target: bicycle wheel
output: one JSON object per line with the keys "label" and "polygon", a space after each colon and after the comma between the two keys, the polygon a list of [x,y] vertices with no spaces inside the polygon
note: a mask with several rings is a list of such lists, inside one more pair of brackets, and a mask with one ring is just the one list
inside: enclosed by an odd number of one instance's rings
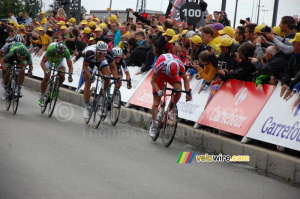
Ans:
{"label": "bicycle wheel", "polygon": [[18,108],[20,93],[20,89],[19,76],[16,76],[15,78],[15,82],[14,80],[15,84],[13,88],[12,86],[12,111],[15,116],[16,113]]}
{"label": "bicycle wheel", "polygon": [[121,104],[121,94],[119,90],[120,89],[115,89],[111,100],[111,123],[114,127],[118,121],[118,119],[120,114]]}
{"label": "bicycle wheel", "polygon": [[53,87],[52,88],[49,93],[49,102],[48,117],[50,118],[52,115],[54,111],[55,106],[58,99],[59,85],[59,83],[57,79],[54,83]]}
{"label": "bicycle wheel", "polygon": [[84,118],[85,122],[85,124],[88,124],[89,123],[92,116],[92,114],[94,110],[94,109],[96,106],[96,97],[97,99],[96,90],[94,86],[92,89],[91,87],[91,94],[90,99],[91,111],[89,117],[90,118]]}
{"label": "bicycle wheel", "polygon": [[[155,142],[159,136],[161,128],[163,128],[163,123],[164,125],[163,121],[165,110],[165,104],[164,102],[161,106],[161,107],[157,115],[156,121],[157,123],[156,132],[154,137],[152,137],[152,141],[154,141]],[[163,112],[160,112],[161,111]]]}
{"label": "bicycle wheel", "polygon": [[105,93],[101,91],[103,90],[101,89],[99,94],[96,99],[95,103],[95,107],[93,113],[93,128],[97,129],[98,128],[100,124],[104,117],[105,120],[104,112],[105,108]]}
{"label": "bicycle wheel", "polygon": [[49,87],[48,85],[49,88],[47,92],[45,94],[45,100],[43,108],[42,106],[41,109],[41,113],[43,114],[47,108],[47,106],[50,101],[50,95],[49,94],[52,89],[53,85],[51,82],[50,85],[48,83]]}
{"label": "bicycle wheel", "polygon": [[173,140],[175,136],[177,126],[178,112],[177,107],[175,104],[170,113],[170,114],[173,118],[173,120],[171,120],[167,117],[169,117],[168,110],[164,115],[164,122],[162,132],[162,140],[163,144],[165,147],[169,147]]}
{"label": "bicycle wheel", "polygon": [[8,88],[9,89],[6,95],[6,111],[9,111],[11,105],[12,99],[12,86],[13,86],[15,85],[14,80],[10,80]]}

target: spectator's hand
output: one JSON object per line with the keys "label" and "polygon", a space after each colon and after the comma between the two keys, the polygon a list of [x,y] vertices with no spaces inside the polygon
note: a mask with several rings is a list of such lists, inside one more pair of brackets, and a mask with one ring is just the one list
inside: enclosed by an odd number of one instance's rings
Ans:
{"label": "spectator's hand", "polygon": [[300,102],[300,94],[295,101],[293,105],[295,108]]}
{"label": "spectator's hand", "polygon": [[188,27],[187,23],[183,20],[182,25],[183,29],[186,29]]}
{"label": "spectator's hand", "polygon": [[281,88],[281,96],[279,97],[282,97],[285,92],[285,94],[283,98],[285,99],[291,94],[292,90],[289,89],[287,85],[285,85],[281,86],[285,88]]}
{"label": "spectator's hand", "polygon": [[251,59],[251,63],[254,65],[256,61],[259,61],[255,58],[248,58]]}
{"label": "spectator's hand", "polygon": [[134,12],[135,11],[131,8],[129,8],[129,12],[133,14]]}
{"label": "spectator's hand", "polygon": [[202,84],[198,92],[199,95],[203,90],[205,86],[205,84]]}
{"label": "spectator's hand", "polygon": [[41,57],[43,53],[43,51],[41,49],[36,55],[37,57]]}
{"label": "spectator's hand", "polygon": [[284,93],[285,93],[288,88],[289,87],[285,84],[281,86],[281,90],[280,97],[282,97]]}
{"label": "spectator's hand", "polygon": [[262,39],[259,35],[256,39],[256,43],[262,43]]}
{"label": "spectator's hand", "polygon": [[175,51],[177,52],[181,52],[182,50],[180,45],[176,42],[175,45]]}
{"label": "spectator's hand", "polygon": [[276,38],[275,37],[273,34],[269,33],[265,33],[265,35],[266,35],[268,40],[272,41]]}
{"label": "spectator's hand", "polygon": [[299,20],[298,15],[294,15],[295,23],[296,24],[297,24]]}
{"label": "spectator's hand", "polygon": [[261,37],[262,43],[267,44],[268,44],[268,42],[265,37]]}
{"label": "spectator's hand", "polygon": [[106,18],[104,18],[104,23],[107,24],[108,24],[108,19]]}
{"label": "spectator's hand", "polygon": [[264,85],[260,84],[256,87],[256,90],[263,91],[263,86]]}
{"label": "spectator's hand", "polygon": [[219,74],[223,76],[225,76],[225,71],[221,69],[219,69],[218,71],[218,75]]}
{"label": "spectator's hand", "polygon": [[287,101],[293,97],[296,92],[294,91],[292,91],[289,95],[289,96],[286,97],[288,98],[284,99]]}

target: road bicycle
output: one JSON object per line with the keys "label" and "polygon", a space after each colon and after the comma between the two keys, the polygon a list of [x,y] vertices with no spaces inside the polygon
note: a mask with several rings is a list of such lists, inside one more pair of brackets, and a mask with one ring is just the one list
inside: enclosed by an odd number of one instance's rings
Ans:
{"label": "road bicycle", "polygon": [[[85,119],[85,123],[88,124],[90,121],[92,117],[93,119],[93,128],[97,129],[102,121],[104,121],[109,110],[111,111],[110,120],[111,118],[111,123],[112,125],[116,125],[120,113],[121,105],[121,94],[118,88],[115,87],[113,92],[111,95],[110,90],[111,86],[121,81],[128,81],[122,79],[116,78],[109,76],[103,75],[99,75],[99,72],[97,68],[95,68],[90,79],[93,80],[96,76],[96,87],[91,88],[91,95],[90,104],[91,110],[90,117]],[[114,80],[110,83],[110,84],[107,90],[104,90],[104,84],[106,79]],[[101,85],[99,85],[99,82],[101,82]],[[100,90],[99,92],[97,91]]]}
{"label": "road bicycle", "polygon": [[[172,88],[168,88],[167,86],[167,82],[165,82],[165,84],[162,90],[163,91],[163,95],[161,101],[161,102],[158,108],[158,112],[156,120],[156,131],[155,136],[151,138],[153,139],[151,140],[156,141],[159,136],[160,132],[161,132],[163,146],[168,147],[170,146],[175,136],[178,120],[178,110],[176,105],[174,102],[175,93],[181,92],[184,93],[189,94],[191,91],[188,92],[184,90],[177,90]],[[167,97],[171,97],[169,104],[166,109],[166,105]],[[165,92],[168,90],[172,91],[169,95]]]}
{"label": "road bicycle", "polygon": [[16,61],[14,61],[14,64],[10,67],[8,68],[11,68],[11,73],[9,81],[8,88],[6,95],[6,110],[9,111],[12,103],[12,111],[15,116],[16,113],[18,108],[19,102],[19,98],[21,98],[20,93],[20,88],[21,90],[19,76],[20,76],[20,72],[21,70],[25,70],[28,68],[23,68],[18,66]]}
{"label": "road bicycle", "polygon": [[41,111],[42,115],[46,110],[48,105],[48,117],[50,118],[52,115],[54,111],[57,100],[58,102],[59,94],[59,74],[64,73],[64,74],[68,74],[70,73],[66,72],[60,70],[56,68],[54,62],[53,64],[48,70],[51,76],[48,81],[47,86],[48,89],[45,94],[45,99],[44,106],[41,107]]}

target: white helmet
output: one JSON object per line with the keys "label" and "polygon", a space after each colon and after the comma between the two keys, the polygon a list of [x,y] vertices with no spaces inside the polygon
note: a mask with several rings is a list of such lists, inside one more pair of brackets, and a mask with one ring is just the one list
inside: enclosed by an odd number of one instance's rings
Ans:
{"label": "white helmet", "polygon": [[100,41],[102,42],[97,43],[96,48],[97,51],[107,51],[108,49],[108,45],[104,42]]}
{"label": "white helmet", "polygon": [[16,34],[14,37],[14,41],[22,43],[24,43],[24,39],[23,36],[19,35],[21,34]]}
{"label": "white helmet", "polygon": [[122,50],[122,49],[118,47],[114,47],[112,50],[113,54],[113,56],[120,57],[122,57],[122,53],[123,55]]}

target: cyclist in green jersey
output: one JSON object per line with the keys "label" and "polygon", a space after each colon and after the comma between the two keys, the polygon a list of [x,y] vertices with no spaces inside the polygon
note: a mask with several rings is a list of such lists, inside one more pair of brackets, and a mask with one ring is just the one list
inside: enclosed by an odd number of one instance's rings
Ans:
{"label": "cyclist in green jersey", "polygon": [[[44,71],[45,75],[44,78],[41,83],[41,93],[39,103],[40,106],[44,106],[45,98],[45,94],[44,96],[47,87],[47,83],[50,77],[49,69],[51,68],[54,63],[55,67],[61,71],[65,72],[66,70],[66,64],[64,63],[64,59],[66,59],[69,70],[69,74],[68,81],[71,82],[73,81],[72,76],[73,71],[73,67],[69,50],[68,49],[64,44],[60,42],[61,43],[53,43],[49,45],[43,58],[41,62],[41,66]],[[60,72],[59,77],[59,85],[61,86],[65,79],[65,74]]]}
{"label": "cyclist in green jersey", "polygon": [[[14,46],[11,46],[9,53],[1,60],[2,69],[4,74],[3,80],[4,78],[4,87],[6,91],[8,86],[10,75],[10,68],[14,63],[14,61],[16,61],[18,66],[25,69],[27,66],[28,64],[29,66],[29,68],[28,75],[31,76],[31,72],[33,68],[31,56],[27,49],[24,45],[18,45]],[[25,70],[20,70],[20,72],[19,74],[21,89],[23,84],[25,76]],[[22,93],[20,89],[20,96],[22,96]]]}

